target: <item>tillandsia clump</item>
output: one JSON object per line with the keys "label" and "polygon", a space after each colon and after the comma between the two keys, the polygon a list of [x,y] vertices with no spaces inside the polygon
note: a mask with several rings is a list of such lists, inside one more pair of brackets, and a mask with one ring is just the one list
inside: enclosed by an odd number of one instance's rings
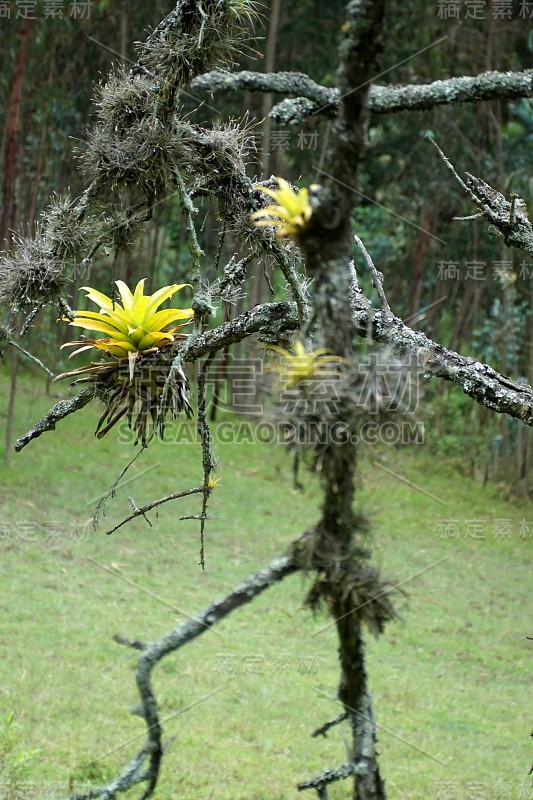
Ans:
{"label": "tillandsia clump", "polygon": [[146,42],[137,46],[140,56],[139,63],[145,70],[156,73],[164,80],[181,86],[189,83],[194,76],[203,74],[215,68],[227,67],[236,62],[241,53],[247,51],[256,52],[246,43],[252,40],[250,31],[261,7],[257,0],[204,0],[200,3],[195,0],[179,3],[172,13],[177,19],[172,28],[156,28]]}
{"label": "tillandsia clump", "polygon": [[395,584],[382,580],[379,569],[362,561],[360,551],[355,547],[354,552],[340,557],[338,562],[334,563],[331,549],[326,562],[321,564],[315,553],[314,562],[318,561],[315,579],[304,602],[315,614],[324,607],[331,610],[338,595],[339,587],[342,587],[343,600],[342,615],[346,617],[353,615],[353,621],[357,620],[366,625],[371,634],[378,638],[388,622],[398,617],[393,600],[395,596],[405,594]]}
{"label": "tillandsia clump", "polygon": [[327,434],[323,428],[332,425],[336,418],[337,404],[340,397],[350,363],[347,359],[337,355],[327,348],[318,348],[314,350],[307,350],[301,339],[296,339],[291,350],[275,345],[268,345],[268,350],[276,355],[266,367],[266,371],[274,375],[274,380],[271,384],[271,395],[276,406],[275,417],[280,427],[284,442],[292,450],[301,445],[296,453],[295,472],[297,468],[301,446],[305,451],[312,441],[318,446],[320,442]]}
{"label": "tillandsia clump", "polygon": [[69,273],[73,274],[76,267],[88,242],[88,232],[86,226],[77,219],[73,201],[69,196],[52,196],[50,206],[43,212],[41,221],[37,223],[34,238],[15,233],[13,248],[0,256],[0,304],[10,309],[13,314],[21,312],[25,314],[48,304],[64,307],[63,295],[67,292]]}
{"label": "tillandsia clump", "polygon": [[[257,227],[275,227],[277,237],[289,236],[297,240],[299,236],[307,226],[312,214],[312,208],[309,198],[309,190],[305,187],[296,192],[290,184],[282,178],[277,177],[279,189],[272,189],[257,185],[256,189],[277,201],[251,214],[251,219]],[[310,187],[313,191],[318,188],[315,184]]]}
{"label": "tillandsia clump", "polygon": [[423,426],[419,415],[421,404],[419,373],[423,366],[398,359],[389,350],[358,353],[347,359],[321,348],[308,352],[301,341],[295,341],[292,352],[274,345],[268,346],[278,357],[266,369],[276,375],[272,388],[275,405],[275,418],[281,427],[284,443],[295,453],[298,464],[301,457],[313,471],[323,472],[330,460],[341,457],[342,444],[362,442],[374,445],[382,441],[398,445],[419,441],[423,435]]}
{"label": "tillandsia clump", "polygon": [[[74,383],[91,382],[95,384],[95,394],[102,399],[106,407],[99,420],[95,433],[98,438],[103,437],[125,414],[129,425],[143,445],[147,445],[147,423],[150,418],[155,429],[163,437],[165,413],[161,413],[161,397],[169,366],[158,364],[152,355],[186,335],[178,332],[193,320],[193,308],[157,310],[159,306],[188,284],[175,284],[161,288],[152,295],[144,295],[145,279],[141,279],[132,293],[123,281],[115,281],[123,304],[90,287],[82,287],[87,293],[86,297],[100,307],[100,312],[80,310],[75,312],[74,320],[63,319],[71,325],[106,334],[103,338],[68,342],[61,347],[80,346],[69,357],[94,348],[112,357],[59,375],[55,380],[79,376]],[[172,384],[166,407],[175,416],[183,410],[189,417],[192,411],[187,398],[188,386],[186,375],[180,367]],[[168,326],[177,321],[183,322],[169,329]]]}

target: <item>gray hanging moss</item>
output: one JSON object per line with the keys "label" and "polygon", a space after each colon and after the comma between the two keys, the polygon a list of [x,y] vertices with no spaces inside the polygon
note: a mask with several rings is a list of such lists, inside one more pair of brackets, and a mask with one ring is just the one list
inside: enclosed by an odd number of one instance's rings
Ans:
{"label": "gray hanging moss", "polygon": [[258,3],[253,0],[187,0],[180,3],[155,30],[145,43],[137,44],[139,55],[139,69],[155,73],[166,82],[181,86],[190,82],[193,78],[218,66],[228,66],[235,62],[238,56],[246,47],[245,42],[247,31],[257,14]]}
{"label": "gray hanging moss", "polygon": [[75,267],[87,246],[89,233],[86,225],[80,224],[76,216],[76,207],[70,197],[53,196],[50,205],[43,214],[34,238],[29,238],[16,233],[14,249],[0,257],[0,305],[6,305],[11,312],[16,313],[36,306],[49,304],[58,305],[66,289],[70,273]]}

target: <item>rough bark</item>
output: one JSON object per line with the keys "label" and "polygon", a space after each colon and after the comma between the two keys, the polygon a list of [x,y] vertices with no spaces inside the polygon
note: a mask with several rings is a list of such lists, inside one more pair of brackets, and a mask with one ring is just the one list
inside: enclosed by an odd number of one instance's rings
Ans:
{"label": "rough bark", "polygon": [[[320,193],[308,227],[300,239],[309,275],[314,278],[314,321],[318,325],[325,347],[345,358],[350,358],[355,329],[350,297],[353,283],[351,217],[356,195],[342,190],[341,184],[357,187],[358,172],[365,146],[369,78],[376,66],[385,4],[380,0],[351,0],[346,6],[345,32],[339,48],[340,64],[338,75],[340,106],[331,134],[331,146],[326,158],[328,178]],[[340,678],[339,695],[352,732],[353,800],[381,800],[386,796],[380,776],[375,749],[375,729],[363,736],[360,716],[366,711],[367,688],[361,614],[346,586],[347,573],[331,568],[319,570],[319,586],[327,587],[327,599],[336,625],[339,643]],[[317,547],[322,552],[336,554],[345,565],[350,564],[357,570],[357,560],[353,560],[354,537],[357,527],[353,504],[355,496],[356,447],[348,434],[346,440],[326,448],[322,462],[322,479],[324,486],[322,517],[318,525]]]}
{"label": "rough bark", "polygon": [[501,238],[508,247],[514,247],[533,255],[533,226],[529,220],[526,203],[516,195],[511,195],[511,200],[507,200],[503,195],[481,179],[466,171],[466,180],[462,179],[436,142],[428,136],[443,161],[463,190],[471,200],[480,210],[478,217],[483,217],[489,222],[489,232]]}
{"label": "rough bark", "polygon": [[358,332],[361,336],[367,335],[369,322],[372,326],[372,338],[376,341],[389,345],[399,354],[409,355],[419,359],[426,378],[439,377],[456,384],[463,392],[482,405],[520,420],[529,426],[533,426],[533,389],[526,383],[515,381],[499,373],[490,366],[470,357],[461,355],[433,341],[422,332],[413,330],[397,317],[388,318],[379,311],[373,312],[369,317],[369,302],[359,294],[355,310]]}
{"label": "rough bark", "polygon": [[[533,96],[533,69],[520,72],[505,72],[489,71],[476,76],[455,77],[420,85],[412,84],[396,86],[372,85],[369,90],[368,107],[372,114],[391,114],[406,111],[419,111],[431,109],[436,106],[463,103],[474,103],[497,99],[510,100]],[[243,89],[288,95],[298,95],[293,99],[286,99],[273,108],[270,115],[276,121],[287,124],[296,124],[313,115],[337,116],[340,106],[340,89],[320,86],[303,73],[283,72],[268,74],[246,71],[235,73],[214,71],[198,77],[192,83],[193,89],[211,91],[237,89]]]}

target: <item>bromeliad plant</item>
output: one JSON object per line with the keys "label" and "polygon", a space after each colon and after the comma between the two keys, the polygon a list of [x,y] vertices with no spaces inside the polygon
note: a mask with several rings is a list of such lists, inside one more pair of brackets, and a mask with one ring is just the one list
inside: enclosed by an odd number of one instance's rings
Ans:
{"label": "bromeliad plant", "polygon": [[194,314],[192,309],[172,309],[157,311],[160,305],[171,297],[178,291],[191,284],[176,284],[162,288],[150,296],[144,294],[145,278],[138,282],[134,295],[123,281],[117,280],[116,284],[122,301],[122,305],[100,292],[90,287],[80,287],[87,292],[86,297],[100,306],[100,312],[86,311],[77,311],[74,319],[68,324],[108,334],[106,338],[65,343],[62,347],[82,345],[79,349],[73,352],[70,357],[91,348],[97,348],[116,358],[128,358],[132,377],[135,361],[141,352],[167,345],[174,341],[174,334],[182,325],[166,330],[169,324],[178,320],[186,320],[190,322]]}
{"label": "bromeliad plant", "polygon": [[305,344],[297,338],[292,347],[292,351],[276,345],[269,345],[268,349],[275,355],[265,370],[274,374],[275,380],[272,386],[275,406],[275,419],[286,446],[294,452],[294,471],[295,487],[302,488],[297,478],[299,465],[304,460],[312,470],[316,470],[324,452],[324,445],[335,440],[330,431],[331,423],[338,419],[338,407],[346,390],[346,382],[350,369],[350,362],[326,348],[307,350]]}
{"label": "bromeliad plant", "polygon": [[[309,201],[309,193],[307,188],[303,188],[296,192],[288,182],[282,178],[276,178],[279,188],[275,189],[260,186],[256,186],[257,190],[273,198],[276,202],[251,214],[251,218],[257,227],[276,227],[276,237],[290,236],[297,240],[300,233],[306,228],[312,213],[312,207]],[[315,189],[314,185],[310,188]]]}
{"label": "bromeliad plant", "polygon": [[269,371],[276,373],[279,381],[278,390],[292,389],[302,382],[329,377],[337,373],[326,365],[346,363],[346,359],[337,356],[326,348],[321,348],[308,352],[301,340],[296,340],[294,344],[294,353],[276,345],[269,345],[268,349],[276,353],[280,358],[268,367]]}
{"label": "bromeliad plant", "polygon": [[[68,377],[82,376],[73,383],[96,382],[106,405],[95,432],[98,438],[102,438],[126,413],[130,428],[136,432],[136,441],[147,444],[147,422],[150,417],[155,427],[158,419],[160,436],[164,434],[164,415],[160,415],[160,400],[167,373],[167,367],[158,365],[156,360],[146,357],[186,336],[178,331],[191,322],[194,315],[193,308],[157,310],[161,305],[188,284],[175,284],[161,288],[152,295],[144,295],[145,279],[141,279],[132,293],[123,281],[115,281],[122,304],[90,287],[82,287],[87,293],[86,297],[100,307],[100,312],[80,310],[75,312],[74,320],[63,319],[71,325],[106,334],[103,338],[68,342],[61,348],[80,345],[69,357],[94,348],[110,356],[112,360],[102,360],[58,376],[56,380]],[[171,387],[170,408],[175,416],[183,409],[189,417],[191,410],[187,399],[188,385],[185,373],[180,368],[176,381]],[[169,325],[178,321],[183,323],[169,329]]]}

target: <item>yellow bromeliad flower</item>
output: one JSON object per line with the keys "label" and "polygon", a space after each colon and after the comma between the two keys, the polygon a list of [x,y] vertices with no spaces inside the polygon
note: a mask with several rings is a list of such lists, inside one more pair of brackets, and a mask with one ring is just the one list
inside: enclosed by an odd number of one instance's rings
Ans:
{"label": "yellow bromeliad flower", "polygon": [[332,374],[324,368],[330,363],[347,363],[345,358],[334,355],[328,348],[320,348],[310,352],[306,351],[305,347],[301,341],[297,340],[294,345],[294,353],[275,345],[269,345],[269,349],[281,356],[280,363],[270,366],[270,370],[276,372],[280,379],[281,388],[293,388],[303,381],[309,380],[320,377],[322,378]]}
{"label": "yellow bromeliad flower", "polygon": [[92,348],[97,348],[116,358],[129,358],[132,362],[138,354],[151,348],[164,346],[174,342],[174,333],[184,325],[179,325],[167,330],[170,324],[179,320],[186,320],[185,324],[191,321],[194,314],[193,308],[181,309],[170,309],[158,311],[159,306],[188,284],[175,284],[161,288],[152,295],[144,295],[145,278],[138,282],[133,294],[123,281],[115,281],[123,304],[116,302],[106,295],[90,287],[80,287],[87,292],[86,297],[101,307],[99,312],[81,310],[75,312],[76,317],[68,324],[106,334],[104,338],[66,343],[63,347],[81,345],[71,356]]}
{"label": "yellow bromeliad flower", "polygon": [[[188,399],[188,383],[186,373],[179,367],[171,384],[169,397],[162,409],[162,390],[168,375],[168,367],[163,364],[142,361],[140,355],[152,353],[185,335],[176,332],[193,320],[193,308],[158,310],[159,306],[188,284],[165,286],[151,295],[144,295],[144,278],[137,285],[133,294],[123,281],[116,281],[122,304],[90,287],[80,287],[87,292],[86,297],[101,307],[99,312],[80,310],[69,324],[105,334],[103,338],[65,343],[63,347],[82,345],[70,356],[94,348],[112,356],[111,360],[94,362],[89,365],[58,375],[55,380],[76,377],[75,383],[91,382],[105,394],[96,395],[104,400],[105,406],[94,434],[100,439],[125,415],[130,429],[136,433],[136,444],[140,440],[145,448],[148,443],[148,426],[151,419],[154,432],[163,437],[165,428],[165,417],[169,410],[174,417],[183,410],[189,418],[192,412]],[[178,321],[184,322],[169,329],[169,325]],[[139,371],[135,377],[136,362]]]}
{"label": "yellow bromeliad flower", "polygon": [[312,208],[309,201],[307,188],[302,188],[297,193],[285,179],[276,177],[280,189],[271,189],[256,185],[257,190],[273,198],[277,202],[251,214],[251,218],[256,226],[277,227],[276,236],[281,237],[288,235],[296,238],[305,228],[312,214]]}

